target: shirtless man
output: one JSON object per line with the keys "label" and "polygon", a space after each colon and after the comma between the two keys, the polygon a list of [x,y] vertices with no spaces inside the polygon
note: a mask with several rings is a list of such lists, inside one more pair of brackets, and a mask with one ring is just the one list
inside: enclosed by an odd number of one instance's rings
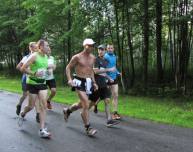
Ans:
{"label": "shirtless man", "polygon": [[[72,57],[69,63],[66,67],[66,73],[68,81],[68,83],[71,87],[75,87],[79,98],[82,109],[81,115],[85,128],[87,135],[92,136],[96,134],[97,132],[97,130],[91,127],[89,120],[89,102],[88,95],[92,93],[92,89],[98,90],[98,87],[95,81],[93,67],[96,58],[92,53],[93,49],[94,51],[94,46],[95,42],[91,39],[85,39],[83,42],[83,44],[84,50],[77,54]],[[74,67],[76,74],[74,80],[71,75],[71,71]]]}
{"label": "shirtless man", "polygon": [[[106,66],[106,62],[103,57],[105,53],[105,45],[99,45],[98,48],[98,56],[96,59],[95,66],[93,69],[95,73],[95,79],[98,86],[98,90],[94,91],[90,96],[89,94],[89,100],[91,101],[89,107],[90,108],[95,105],[101,100],[104,100],[105,105],[105,109],[107,121],[106,126],[109,127],[113,126],[119,123],[119,121],[113,120],[112,120],[110,112],[110,106],[109,108],[110,99],[111,95],[110,90],[107,86],[106,80],[108,79],[109,80],[111,78],[106,75],[106,72],[114,71],[117,69],[115,68],[111,68],[107,69]],[[81,108],[81,104],[80,103],[76,103],[67,108],[64,108],[63,112],[65,121],[67,121],[71,113]]]}

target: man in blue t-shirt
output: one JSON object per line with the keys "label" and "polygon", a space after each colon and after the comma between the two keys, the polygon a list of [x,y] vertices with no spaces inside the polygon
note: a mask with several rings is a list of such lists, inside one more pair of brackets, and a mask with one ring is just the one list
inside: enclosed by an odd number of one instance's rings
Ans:
{"label": "man in blue t-shirt", "polygon": [[[117,70],[112,72],[107,72],[107,75],[114,81],[109,81],[108,85],[110,86],[113,100],[112,99],[113,107],[113,113],[112,118],[117,120],[121,119],[120,115],[118,113],[118,77],[120,74],[121,73]],[[107,52],[104,57],[104,58],[107,62],[107,68],[109,68],[116,67],[117,61],[117,57],[114,53],[114,46],[112,44],[108,44],[107,47]]]}

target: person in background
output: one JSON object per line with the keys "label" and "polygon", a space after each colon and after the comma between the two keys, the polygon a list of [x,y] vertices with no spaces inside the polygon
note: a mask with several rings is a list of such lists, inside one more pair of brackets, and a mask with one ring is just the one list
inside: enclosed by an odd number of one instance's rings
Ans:
{"label": "person in background", "polygon": [[[113,113],[112,118],[116,120],[120,120],[121,118],[120,114],[118,112],[118,78],[120,74],[121,73],[117,70],[112,72],[107,72],[107,75],[110,77],[112,81],[109,81],[108,84],[110,87],[112,95],[112,96]],[[107,62],[107,68],[109,68],[116,67],[117,61],[117,57],[114,53],[114,48],[113,44],[108,44],[107,47],[107,51],[104,56],[104,58]]]}
{"label": "person in background", "polygon": [[48,70],[46,78],[46,84],[49,88],[51,92],[47,100],[47,107],[48,109],[52,109],[51,101],[56,94],[56,83],[55,78],[53,72],[56,68],[56,64],[55,60],[53,56],[51,56],[51,50],[47,53],[48,59]]}

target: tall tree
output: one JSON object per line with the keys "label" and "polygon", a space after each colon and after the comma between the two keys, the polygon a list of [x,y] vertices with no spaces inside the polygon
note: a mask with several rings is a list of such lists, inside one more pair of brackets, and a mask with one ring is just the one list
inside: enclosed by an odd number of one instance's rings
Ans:
{"label": "tall tree", "polygon": [[144,72],[143,75],[144,89],[147,90],[148,73],[148,57],[149,41],[149,23],[148,8],[149,8],[148,4],[148,0],[143,0],[144,11],[143,22],[143,40],[144,44],[142,45],[144,45],[143,50],[143,68]]}
{"label": "tall tree", "polygon": [[157,56],[157,80],[159,85],[161,85],[163,82],[163,74],[162,59],[162,0],[157,0],[156,3],[156,40]]}

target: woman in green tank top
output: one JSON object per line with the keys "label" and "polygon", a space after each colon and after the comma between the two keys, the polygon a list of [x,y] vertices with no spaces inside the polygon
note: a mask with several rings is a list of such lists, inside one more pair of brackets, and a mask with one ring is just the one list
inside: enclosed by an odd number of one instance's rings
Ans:
{"label": "woman in green tank top", "polygon": [[[25,107],[23,112],[21,112],[21,117],[25,117],[26,114],[34,108],[35,102],[35,101],[39,102],[38,105],[39,105],[40,119],[40,128],[39,133],[40,137],[44,138],[48,138],[51,135],[45,127],[46,110],[47,106],[47,101],[46,103],[47,97],[47,87],[45,83],[45,78],[47,70],[48,65],[47,52],[50,50],[48,42],[44,40],[39,40],[37,44],[38,44],[38,47],[39,51],[31,55],[26,63],[22,66],[21,70],[26,73],[28,74],[27,81],[27,85],[29,92],[29,100],[31,101],[32,105],[29,105],[29,104]],[[36,98],[40,99],[37,101]]]}

